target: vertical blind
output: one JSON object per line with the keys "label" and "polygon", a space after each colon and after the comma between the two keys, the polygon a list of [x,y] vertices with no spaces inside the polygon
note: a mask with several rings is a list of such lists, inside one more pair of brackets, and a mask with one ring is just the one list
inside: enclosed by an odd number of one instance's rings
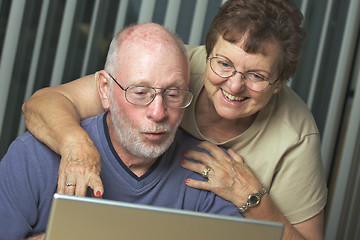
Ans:
{"label": "vertical blind", "polygon": [[[61,84],[94,72],[103,68],[108,46],[114,34],[125,26],[133,23],[156,22],[177,33],[186,44],[194,45],[203,44],[203,40],[211,22],[223,0],[65,0],[0,0],[0,158],[4,155],[10,143],[26,130],[21,112],[21,104],[40,88]],[[298,71],[288,83],[302,98],[310,108],[318,125],[322,138],[322,147],[323,163],[327,178],[330,192],[328,205],[326,209],[326,239],[347,239],[359,237],[360,211],[356,206],[355,201],[360,194],[359,182],[360,174],[359,166],[360,132],[360,63],[359,42],[360,4],[358,0],[294,0],[304,14],[307,37]]]}

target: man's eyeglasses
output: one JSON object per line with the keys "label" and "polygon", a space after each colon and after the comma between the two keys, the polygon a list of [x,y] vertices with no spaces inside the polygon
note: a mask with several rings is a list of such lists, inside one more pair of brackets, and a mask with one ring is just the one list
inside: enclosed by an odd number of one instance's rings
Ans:
{"label": "man's eyeglasses", "polygon": [[254,91],[264,91],[267,87],[276,83],[279,79],[276,80],[272,83],[270,83],[269,79],[266,77],[256,72],[247,72],[243,73],[236,70],[231,61],[221,57],[211,57],[213,58],[208,58],[209,63],[210,61],[210,66],[213,72],[219,76],[224,78],[228,78],[233,76],[237,73],[240,73],[242,75],[241,78],[246,86],[248,88]]}
{"label": "man's eyeglasses", "polygon": [[[143,86],[130,86],[125,89],[109,74],[114,81],[125,93],[125,97],[128,102],[135,105],[145,106],[151,103],[154,99],[157,94],[161,94],[163,99],[165,103],[168,107],[177,109],[181,109],[185,108],[189,106],[193,98],[193,94],[189,91],[181,89],[173,88],[167,88],[167,89],[151,87]],[[158,88],[161,91],[157,91]]]}

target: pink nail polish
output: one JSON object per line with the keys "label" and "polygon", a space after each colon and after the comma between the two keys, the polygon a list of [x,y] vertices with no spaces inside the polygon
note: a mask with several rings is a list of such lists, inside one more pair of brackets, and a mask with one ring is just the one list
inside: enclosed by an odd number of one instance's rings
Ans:
{"label": "pink nail polish", "polygon": [[184,181],[185,183],[189,183],[190,180],[189,179],[185,179]]}
{"label": "pink nail polish", "polygon": [[101,191],[99,190],[96,192],[96,196],[99,197],[101,196]]}

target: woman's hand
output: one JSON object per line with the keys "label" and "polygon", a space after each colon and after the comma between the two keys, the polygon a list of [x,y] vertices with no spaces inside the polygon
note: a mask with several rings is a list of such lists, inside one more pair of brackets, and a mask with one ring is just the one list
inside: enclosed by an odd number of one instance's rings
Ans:
{"label": "woman's hand", "polygon": [[82,143],[83,144],[72,144],[64,148],[61,152],[61,162],[59,168],[58,188],[57,191],[61,194],[81,196],[85,196],[88,187],[92,188],[92,195],[99,198],[103,195],[104,191],[101,179],[100,178],[101,166],[100,155],[95,147],[91,141],[86,144]]}
{"label": "woman's hand", "polygon": [[104,191],[102,183],[99,176],[101,171],[100,155],[95,147],[86,131],[80,125],[80,120],[86,118],[96,115],[104,111],[98,94],[94,75],[89,75],[65,84],[38,90],[23,104],[22,108],[25,118],[26,127],[36,138],[62,157],[59,169],[58,193],[72,195],[85,196],[86,192],[88,186],[92,188],[93,192],[96,197],[101,197]]}
{"label": "woman's hand", "polygon": [[45,233],[38,235],[25,239],[28,240],[44,240],[45,238]]}
{"label": "woman's hand", "polygon": [[186,151],[184,154],[185,157],[201,162],[202,164],[184,160],[182,162],[182,166],[187,169],[191,170],[200,174],[208,167],[210,168],[208,175],[208,182],[190,179],[186,179],[186,184],[191,187],[211,191],[217,195],[233,203],[239,207],[243,206],[246,202],[249,195],[258,191],[262,188],[261,184],[251,169],[243,160],[241,156],[230,149],[227,154],[219,147],[211,143],[205,141],[200,143],[196,146],[207,151],[211,154],[210,155],[206,153],[193,150]]}

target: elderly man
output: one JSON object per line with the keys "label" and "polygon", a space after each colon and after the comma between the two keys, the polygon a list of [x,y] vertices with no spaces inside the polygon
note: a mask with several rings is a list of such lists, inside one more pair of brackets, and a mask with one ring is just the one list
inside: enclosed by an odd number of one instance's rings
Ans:
{"label": "elderly man", "polygon": [[[100,71],[96,78],[97,89],[104,108],[108,111],[95,117],[84,120],[82,126],[90,136],[100,153],[102,164],[101,176],[104,186],[103,198],[123,201],[226,215],[241,216],[234,205],[207,191],[186,187],[184,182],[189,178],[201,180],[203,176],[182,168],[180,163],[183,157],[183,150],[196,148],[196,140],[182,131],[177,129],[185,108],[192,102],[192,94],[188,91],[189,77],[189,68],[187,58],[181,43],[174,35],[159,25],[150,23],[128,27],[116,36],[110,46],[104,70]],[[60,157],[40,142],[29,133],[25,133],[14,141],[0,164],[0,236],[10,239],[20,239],[45,232],[52,197],[57,188],[58,173]],[[68,180],[65,188],[72,189],[76,183]]]}

